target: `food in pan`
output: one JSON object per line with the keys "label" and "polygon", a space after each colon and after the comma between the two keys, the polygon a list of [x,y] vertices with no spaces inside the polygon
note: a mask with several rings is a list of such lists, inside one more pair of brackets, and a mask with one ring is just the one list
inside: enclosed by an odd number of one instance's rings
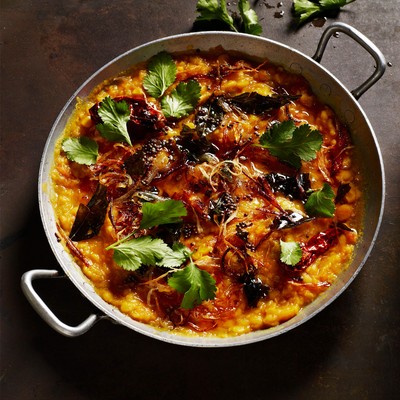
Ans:
{"label": "food in pan", "polygon": [[52,181],[52,200],[58,224],[58,236],[101,297],[135,320],[179,334],[224,337],[238,335],[278,325],[294,316],[331,286],[349,263],[361,232],[362,205],[362,182],[349,132],[330,108],[320,103],[303,77],[263,60],[250,60],[238,54],[229,54],[220,48],[211,51],[170,54],[163,52],[99,84],[86,99],[77,99],[76,109],[56,147]]}

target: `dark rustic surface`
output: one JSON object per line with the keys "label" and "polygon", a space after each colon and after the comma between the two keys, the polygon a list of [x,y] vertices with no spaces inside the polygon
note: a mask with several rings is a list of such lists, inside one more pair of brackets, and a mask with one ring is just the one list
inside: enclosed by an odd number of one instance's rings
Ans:
{"label": "dark rustic surface", "polygon": [[[57,334],[40,319],[22,295],[19,284],[21,275],[27,270],[56,267],[56,262],[45,237],[38,212],[36,188],[41,153],[52,124],[64,104],[82,82],[104,64],[119,54],[153,39],[190,31],[193,27],[196,1],[180,0],[87,0],[1,0],[1,156],[1,399],[184,399],[398,399],[399,357],[400,259],[399,248],[399,182],[400,4],[398,0],[372,1],[357,0],[335,19],[352,25],[364,33],[382,50],[390,64],[383,78],[361,98],[360,102],[375,129],[382,150],[386,171],[387,193],[384,219],[376,245],[362,271],[346,292],[330,306],[307,323],[286,334],[270,340],[242,347],[217,349],[198,349],[166,344],[140,335],[126,328],[103,321],[79,338],[69,339]],[[292,29],[291,1],[287,0],[278,8],[278,1],[264,0],[254,4],[264,28],[264,36],[287,44],[311,56],[323,29],[308,23],[298,30]],[[331,41],[323,64],[334,73],[352,90],[374,67],[370,57],[343,36]],[[80,322],[93,308],[67,280],[51,280],[36,283],[37,290],[64,321],[73,324]],[[275,12],[285,11],[283,18],[274,18]]]}

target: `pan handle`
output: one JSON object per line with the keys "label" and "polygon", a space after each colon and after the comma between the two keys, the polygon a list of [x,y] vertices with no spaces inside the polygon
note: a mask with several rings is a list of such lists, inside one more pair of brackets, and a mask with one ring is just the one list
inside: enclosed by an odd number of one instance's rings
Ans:
{"label": "pan handle", "polygon": [[320,62],[326,48],[327,43],[332,35],[338,32],[344,33],[353,39],[363,47],[374,59],[376,63],[374,73],[362,84],[351,92],[357,100],[374,84],[379,80],[384,73],[386,68],[386,61],[384,56],[380,50],[364,35],[356,29],[346,24],[339,22],[337,22],[330,25],[323,33],[318,44],[316,52],[312,57],[315,61]]}
{"label": "pan handle", "polygon": [[46,270],[38,269],[36,270],[32,270],[24,273],[21,279],[21,289],[32,306],[45,322],[49,325],[56,331],[61,334],[68,337],[75,337],[83,334],[86,332],[102,317],[92,313],[87,319],[77,326],[70,326],[60,321],[39,296],[32,286],[32,281],[36,279],[62,277],[57,270]]}

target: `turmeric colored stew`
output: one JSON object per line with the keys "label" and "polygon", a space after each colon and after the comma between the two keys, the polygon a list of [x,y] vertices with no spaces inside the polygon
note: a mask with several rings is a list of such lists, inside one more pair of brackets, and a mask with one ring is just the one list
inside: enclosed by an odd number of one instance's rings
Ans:
{"label": "turmeric colored stew", "polygon": [[177,334],[224,337],[238,335],[277,325],[291,318],[330,286],[350,262],[359,235],[362,207],[361,179],[349,134],[329,107],[320,103],[303,77],[288,72],[266,61],[258,64],[219,49],[207,53],[169,54],[164,52],[98,85],[86,99],[77,99],[76,109],[56,147],[53,172],[53,203],[58,222],[59,234],[72,256],[103,299],[134,319]]}

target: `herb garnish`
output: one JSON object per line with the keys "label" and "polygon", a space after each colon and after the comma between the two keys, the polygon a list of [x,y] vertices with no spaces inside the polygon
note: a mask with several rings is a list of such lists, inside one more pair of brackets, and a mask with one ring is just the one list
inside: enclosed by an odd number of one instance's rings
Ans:
{"label": "herb garnish", "polygon": [[[109,246],[105,249],[114,251],[113,258],[115,262],[125,270],[134,271],[143,266],[153,265],[171,269],[172,276],[168,280],[168,285],[175,289],[180,293],[185,293],[180,307],[189,309],[199,304],[203,301],[215,298],[216,286],[216,282],[208,272],[200,269],[195,265],[191,258],[191,251],[181,243],[175,243],[171,249],[163,240],[146,236],[130,239],[125,239]],[[177,269],[189,258],[190,260],[189,264],[183,269]]]}
{"label": "herb garnish", "polygon": [[197,2],[196,11],[201,14],[196,18],[196,21],[212,21],[216,20],[221,21],[228,25],[230,29],[237,32],[237,29],[235,25],[232,16],[228,13],[227,5],[225,0],[200,0]]}
{"label": "herb garnish", "polygon": [[300,244],[296,242],[291,241],[289,242],[285,242],[281,240],[280,241],[280,261],[288,265],[293,266],[294,266],[299,263],[302,257],[302,250]]}
{"label": "herb garnish", "polygon": [[258,21],[258,17],[255,11],[251,8],[248,0],[239,0],[238,7],[241,16],[243,21],[244,32],[258,36],[262,34],[262,28]]}
{"label": "herb garnish", "polygon": [[161,201],[154,203],[147,202],[142,204],[142,214],[143,214],[140,226],[141,229],[145,229],[164,224],[180,223],[182,217],[187,215],[187,211],[182,201],[169,199],[170,200]]}
{"label": "herb garnish", "polygon": [[62,142],[62,148],[66,155],[69,160],[76,162],[80,164],[89,165],[95,164],[97,159],[98,153],[98,145],[96,141],[85,136],[77,138],[68,138]]}
{"label": "herb garnish", "polygon": [[271,154],[283,161],[290,164],[298,169],[301,167],[301,161],[310,161],[316,158],[316,151],[320,150],[322,143],[322,135],[318,130],[312,129],[307,123],[296,127],[293,121],[288,120],[278,124],[275,124],[261,136],[259,140],[261,147],[268,148]]}
{"label": "herb garnish", "polygon": [[[251,8],[248,0],[239,0],[238,7],[239,13],[241,18],[238,17],[234,19],[228,12],[227,4],[225,0],[199,0],[197,3],[196,10],[200,15],[197,17],[195,22],[202,21],[218,21],[222,22],[228,26],[230,30],[237,32],[242,29],[246,33],[256,35],[260,35],[262,32],[262,28],[258,22],[258,17],[255,11]],[[239,21],[237,24],[235,20]]]}
{"label": "herb garnish", "polygon": [[184,82],[180,82],[170,95],[165,96],[161,99],[162,111],[166,117],[180,118],[189,114],[196,106],[200,98],[200,94],[201,88],[199,83],[195,80],[191,80],[186,83]]}
{"label": "herb garnish", "polygon": [[148,65],[148,73],[143,81],[143,86],[150,95],[156,98],[158,98],[162,96],[167,88],[175,81],[177,68],[175,63],[170,54],[166,52],[160,52],[151,59]]}
{"label": "herb garnish", "polygon": [[312,193],[305,204],[305,209],[309,216],[328,217],[333,217],[335,210],[335,205],[334,201],[335,195],[333,190],[329,184],[324,183],[323,188]]}
{"label": "herb garnish", "polygon": [[[175,242],[170,248],[162,239],[145,236],[131,239],[129,236],[107,247],[106,250],[114,250],[113,258],[115,262],[125,270],[134,271],[144,266],[156,266],[169,268],[172,275],[168,280],[168,285],[184,295],[181,306],[184,308],[192,308],[202,302],[202,301],[215,298],[216,286],[216,282],[208,272],[200,269],[196,266],[191,258],[191,251],[181,243]],[[143,219],[142,217],[141,228],[149,228],[160,225],[180,222],[181,217],[186,215],[186,209],[181,201],[173,200],[167,200],[154,203],[144,203],[142,207]],[[183,269],[177,269],[185,263],[190,258],[189,264]]]}
{"label": "herb garnish", "polygon": [[[163,240],[151,238],[149,235],[128,240],[126,238],[107,247],[106,250],[114,250],[113,258],[116,263],[123,268],[130,271],[134,271],[138,269],[143,265],[162,265],[164,256],[173,251]],[[179,264],[174,266],[179,266]]]}
{"label": "herb garnish", "polygon": [[168,285],[174,288],[180,293],[185,293],[181,304],[182,308],[190,309],[199,304],[203,301],[215,298],[216,288],[216,282],[208,272],[200,269],[190,259],[190,263],[182,270],[176,271],[168,280]]}
{"label": "herb garnish", "polygon": [[102,136],[111,141],[120,142],[125,142],[132,146],[126,123],[130,120],[130,108],[126,101],[115,101],[108,96],[99,104],[98,114],[102,121],[102,123],[96,125],[97,130],[101,133]]}
{"label": "herb garnish", "polygon": [[299,23],[302,23],[309,19],[321,14],[326,13],[332,11],[339,11],[341,7],[342,7],[355,1],[356,0],[320,0],[316,1],[304,0],[294,0],[294,12],[295,16],[299,18]]}
{"label": "herb garnish", "polygon": [[177,69],[174,61],[170,54],[166,52],[160,52],[150,60],[148,67],[148,72],[143,82],[143,86],[150,95],[156,98],[160,98],[161,107],[165,117],[170,118],[180,118],[189,114],[196,106],[200,98],[201,86],[196,80],[191,80],[187,82],[180,82],[176,87],[169,95],[165,95],[165,91],[175,82]]}

